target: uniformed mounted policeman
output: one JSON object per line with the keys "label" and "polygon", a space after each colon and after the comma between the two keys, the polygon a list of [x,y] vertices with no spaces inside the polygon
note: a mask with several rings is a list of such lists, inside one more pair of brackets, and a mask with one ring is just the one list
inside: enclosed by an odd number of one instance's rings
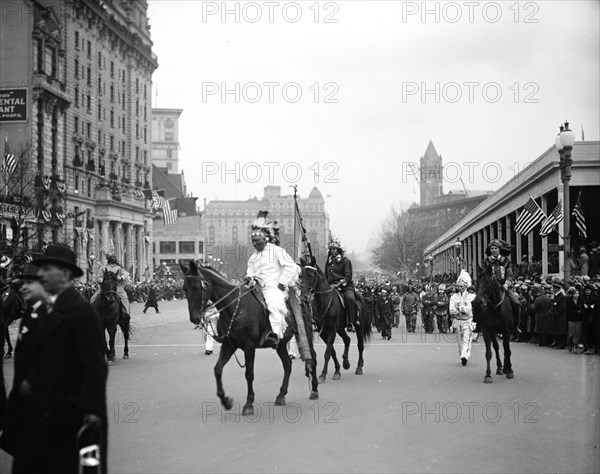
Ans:
{"label": "uniformed mounted policeman", "polygon": [[325,268],[325,275],[329,284],[342,292],[345,306],[348,327],[359,324],[359,322],[356,317],[356,309],[353,280],[352,262],[345,256],[339,240],[330,235],[329,247],[329,253]]}
{"label": "uniformed mounted policeman", "polygon": [[486,249],[486,258],[481,262],[481,268],[484,273],[488,267],[491,267],[492,273],[504,287],[506,294],[510,301],[513,313],[513,317],[515,322],[519,321],[520,311],[520,302],[518,297],[512,289],[514,278],[512,270],[512,266],[508,255],[510,255],[510,248],[509,244],[499,239],[492,239]]}
{"label": "uniformed mounted policeman", "polygon": [[[129,301],[124,288],[126,284],[130,283],[130,276],[128,272],[122,268],[118,262],[116,254],[110,252],[107,256],[107,262],[105,266],[101,268],[96,279],[97,283],[101,284],[103,280],[105,270],[114,274],[117,275],[117,294],[119,297],[122,307],[124,317],[129,316],[130,312]],[[101,291],[99,288],[89,301],[93,305]]]}

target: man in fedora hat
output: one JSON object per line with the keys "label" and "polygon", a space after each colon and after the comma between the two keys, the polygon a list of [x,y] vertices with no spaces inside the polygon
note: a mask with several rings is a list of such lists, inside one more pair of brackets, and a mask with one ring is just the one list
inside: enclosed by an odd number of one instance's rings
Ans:
{"label": "man in fedora hat", "polygon": [[75,253],[68,247],[61,245],[48,245],[44,256],[32,262],[40,268],[39,275],[42,286],[49,296],[47,306],[39,311],[39,320],[19,356],[28,366],[20,377],[18,389],[24,408],[19,413],[18,429],[4,434],[2,440],[2,447],[13,456],[13,473],[77,473],[79,464],[77,444],[77,434],[82,426],[92,424],[102,432],[101,455],[103,472],[106,472],[107,420],[106,393],[107,365],[105,359],[104,340],[99,320],[90,303],[83,299],[73,286],[72,280],[83,275],[82,270],[77,266]]}

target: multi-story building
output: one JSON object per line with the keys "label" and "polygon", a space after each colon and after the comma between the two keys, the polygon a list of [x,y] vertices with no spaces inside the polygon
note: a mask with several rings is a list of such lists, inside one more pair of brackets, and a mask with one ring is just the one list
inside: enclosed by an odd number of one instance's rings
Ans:
{"label": "multi-story building", "polygon": [[[21,88],[25,91],[25,115],[6,122],[0,114],[0,139],[15,155],[21,166],[25,185],[12,189],[12,200],[28,210],[27,217],[13,230],[13,240],[38,251],[46,241],[65,242],[75,248],[80,266],[85,269],[110,251],[115,251],[122,264],[140,280],[152,260],[149,242],[152,230],[152,214],[141,190],[151,188],[151,76],[157,65],[149,32],[146,0],[101,1],[97,0],[75,0],[60,2],[53,0],[16,0],[11,4],[16,14],[4,16],[0,33],[0,92],[5,98],[15,94],[14,89]],[[13,173],[9,179],[16,183],[18,177]]]}
{"label": "multi-story building", "polygon": [[[296,220],[294,197],[290,195],[281,195],[281,187],[270,185],[265,187],[262,199],[254,198],[244,201],[225,201],[213,200],[206,204],[203,219],[205,250],[206,258],[221,259],[223,268],[230,277],[238,277],[245,272],[247,261],[253,250],[250,240],[251,227],[255,220],[259,210],[268,210],[270,219],[276,221],[280,231],[280,243],[294,258],[297,253],[293,245],[299,245],[300,224]],[[324,207],[324,198],[315,186],[307,198],[297,198],[306,231],[314,253],[319,262],[325,259],[324,251],[329,234],[329,218]]]}
{"label": "multi-story building", "polygon": [[179,130],[178,121],[183,109],[176,109],[154,108],[152,111],[152,147],[151,158],[152,162],[157,168],[166,169],[168,173],[179,173],[179,150],[180,148],[178,130]]}

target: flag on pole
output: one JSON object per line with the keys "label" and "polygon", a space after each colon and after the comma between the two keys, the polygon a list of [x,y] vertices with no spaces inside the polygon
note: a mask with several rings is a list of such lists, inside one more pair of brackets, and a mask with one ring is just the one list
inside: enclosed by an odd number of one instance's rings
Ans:
{"label": "flag on pole", "polygon": [[580,200],[581,196],[581,192],[580,192],[575,206],[571,214],[575,217],[575,223],[580,233],[583,238],[587,238],[587,228],[583,211]]}
{"label": "flag on pole", "polygon": [[7,140],[5,141],[4,162],[4,169],[7,174],[10,175],[15,171],[17,165],[14,153],[12,153],[8,144]]}
{"label": "flag on pole", "polygon": [[551,233],[554,229],[557,224],[563,220],[564,216],[563,207],[561,202],[559,201],[557,205],[552,212],[542,223],[540,231],[540,236],[545,237]]}
{"label": "flag on pole", "polygon": [[537,224],[541,222],[546,217],[542,209],[538,205],[533,198],[530,197],[519,216],[516,222],[515,231],[523,235],[529,234]]}
{"label": "flag on pole", "polygon": [[162,208],[163,213],[164,225],[169,225],[173,224],[177,221],[178,215],[178,211],[176,210],[171,210],[169,202],[169,201],[164,200],[165,204]]}

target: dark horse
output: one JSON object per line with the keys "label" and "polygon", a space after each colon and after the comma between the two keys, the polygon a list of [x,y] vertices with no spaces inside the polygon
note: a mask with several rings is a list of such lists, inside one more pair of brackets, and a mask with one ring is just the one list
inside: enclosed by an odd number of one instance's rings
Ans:
{"label": "dark horse", "polygon": [[10,339],[9,326],[15,321],[26,315],[32,311],[32,306],[27,304],[13,285],[2,282],[0,284],[0,300],[5,318],[5,329],[2,333],[2,337],[7,341],[7,351],[4,357],[7,358],[12,358],[13,346]]}
{"label": "dark horse", "polygon": [[[312,294],[312,304],[313,318],[322,339],[326,345],[323,369],[318,382],[325,382],[329,360],[333,358],[335,370],[332,380],[339,380],[341,376],[339,363],[333,346],[337,333],[344,341],[343,366],[346,371],[351,367],[348,358],[350,338],[346,332],[346,312],[342,304],[342,299],[335,288],[330,287],[323,272],[316,264],[308,265],[303,262],[302,269],[302,297],[305,298]],[[355,374],[362,375],[364,362],[363,357],[364,344],[371,338],[371,322],[366,317],[364,310],[364,303],[358,294],[356,299],[357,319],[360,323],[355,326],[359,356],[358,363]]]}
{"label": "dark horse", "polygon": [[128,342],[130,334],[130,319],[128,315],[124,316],[122,310],[117,290],[117,274],[105,270],[102,283],[100,293],[94,303],[94,307],[101,320],[103,331],[106,330],[109,335],[109,342],[106,348],[107,359],[110,363],[114,362],[115,356],[115,338],[117,330],[117,325],[120,327],[124,337],[124,352],[123,359],[128,359]]}
{"label": "dark horse", "polygon": [[[217,386],[217,394],[225,410],[230,410],[233,405],[233,399],[225,396],[222,381],[223,368],[237,349],[243,350],[245,359],[245,376],[247,383],[247,399],[241,414],[245,416],[254,414],[253,406],[255,395],[253,391],[255,351],[260,345],[261,336],[268,327],[268,311],[255,295],[256,287],[236,286],[230,283],[218,272],[210,267],[197,266],[192,260],[188,268],[179,264],[185,276],[183,288],[187,298],[190,320],[193,324],[200,324],[210,299],[214,303],[220,314],[215,332],[217,341],[221,343],[219,357],[214,369]],[[282,406],[285,402],[292,365],[286,346],[288,341],[293,337],[292,324],[289,324],[284,338],[280,340],[276,350],[284,370],[284,377],[279,393],[276,398],[275,405]],[[312,346],[312,328],[310,317],[306,317],[303,310],[304,324],[310,346],[311,360],[305,361],[306,376],[312,379],[310,399],[318,399],[316,372],[316,355]]]}
{"label": "dark horse", "polygon": [[[478,276],[477,287],[477,298],[473,301],[474,321],[477,325],[477,331],[483,333],[486,351],[487,368],[484,383],[492,383],[490,361],[492,357],[491,345],[492,343],[496,354],[497,369],[496,375],[505,374],[508,379],[512,379],[514,375],[511,363],[510,339],[513,323],[513,316],[510,301],[507,297],[504,289],[499,281],[492,273],[492,267],[483,268]],[[499,354],[499,345],[496,337],[498,333],[502,335],[504,354],[504,364],[502,364]]]}

